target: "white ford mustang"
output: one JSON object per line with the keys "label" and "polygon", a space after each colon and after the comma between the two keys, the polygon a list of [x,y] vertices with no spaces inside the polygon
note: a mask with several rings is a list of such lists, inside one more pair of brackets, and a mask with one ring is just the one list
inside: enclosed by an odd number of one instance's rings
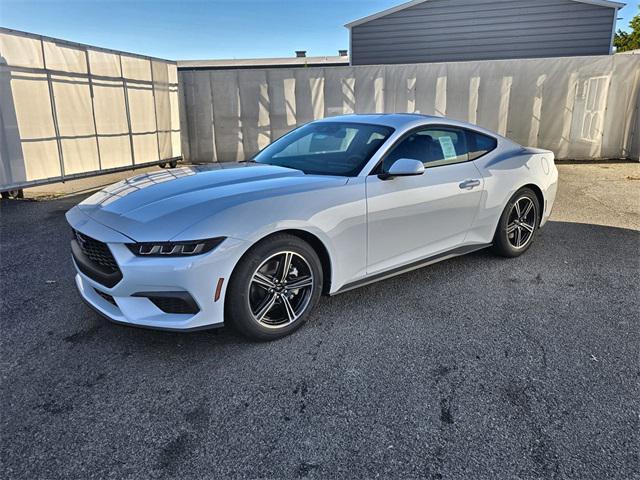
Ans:
{"label": "white ford mustang", "polygon": [[72,255],[77,271],[76,282],[82,297],[105,317],[123,324],[182,331],[220,326],[225,322],[254,339],[273,339],[291,333],[304,322],[322,293],[331,295],[488,246],[501,256],[516,257],[530,248],[538,228],[548,220],[556,195],[558,175],[552,152],[526,148],[483,128],[442,118],[405,114],[386,115],[356,115],[331,118],[307,124],[283,136],[245,163],[182,168],[135,176],[96,193],[66,213],[73,230]]}

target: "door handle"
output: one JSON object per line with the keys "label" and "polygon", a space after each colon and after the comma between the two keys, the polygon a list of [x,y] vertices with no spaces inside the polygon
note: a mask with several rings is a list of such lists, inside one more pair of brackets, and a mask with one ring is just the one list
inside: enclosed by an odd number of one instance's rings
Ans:
{"label": "door handle", "polygon": [[476,179],[472,180],[467,180],[459,184],[459,188],[462,189],[472,189],[481,185],[481,181]]}

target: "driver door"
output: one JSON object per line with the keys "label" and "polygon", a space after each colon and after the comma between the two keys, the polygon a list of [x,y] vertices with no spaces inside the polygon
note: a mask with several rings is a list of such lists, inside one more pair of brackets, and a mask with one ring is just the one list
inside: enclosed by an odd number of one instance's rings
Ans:
{"label": "driver door", "polygon": [[385,173],[395,161],[401,158],[408,158],[423,161],[425,168],[424,174],[418,176],[398,177],[383,180],[377,175],[367,176],[366,184],[368,223],[368,249],[367,274],[373,274],[411,263],[461,246],[475,219],[483,193],[484,182],[480,172],[469,159],[465,131],[453,128],[431,126],[417,130],[400,142],[384,159],[382,168]]}

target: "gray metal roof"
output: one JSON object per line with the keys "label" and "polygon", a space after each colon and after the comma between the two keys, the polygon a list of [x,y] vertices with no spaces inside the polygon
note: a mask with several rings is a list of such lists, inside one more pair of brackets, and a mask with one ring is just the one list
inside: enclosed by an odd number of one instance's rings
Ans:
{"label": "gray metal roof", "polygon": [[[407,2],[373,14],[353,21],[345,24],[345,27],[350,28],[385,16],[405,9],[425,2],[430,0],[412,0]],[[571,0],[577,2],[608,7],[618,9],[622,8],[627,4],[608,0]]]}
{"label": "gray metal roof", "polygon": [[177,63],[178,69],[184,70],[195,69],[228,69],[257,68],[278,68],[286,67],[293,68],[309,66],[345,66],[349,65],[349,56],[318,56],[316,57],[291,57],[269,58],[238,59],[200,60],[179,60]]}

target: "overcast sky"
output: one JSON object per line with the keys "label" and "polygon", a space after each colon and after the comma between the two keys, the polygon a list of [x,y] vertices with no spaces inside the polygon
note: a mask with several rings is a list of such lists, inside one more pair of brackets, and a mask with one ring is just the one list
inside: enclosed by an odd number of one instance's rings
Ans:
{"label": "overcast sky", "polygon": [[[307,50],[309,55],[336,55],[338,50],[348,48],[348,31],[343,25],[350,21],[402,3],[402,0],[188,0],[181,1],[165,0],[126,1],[100,0],[71,1],[46,0],[0,0],[0,26],[16,29],[98,46],[171,59],[201,59],[293,56],[295,50]],[[629,0],[626,7],[620,11],[618,28],[625,28],[638,9],[638,0]]]}

